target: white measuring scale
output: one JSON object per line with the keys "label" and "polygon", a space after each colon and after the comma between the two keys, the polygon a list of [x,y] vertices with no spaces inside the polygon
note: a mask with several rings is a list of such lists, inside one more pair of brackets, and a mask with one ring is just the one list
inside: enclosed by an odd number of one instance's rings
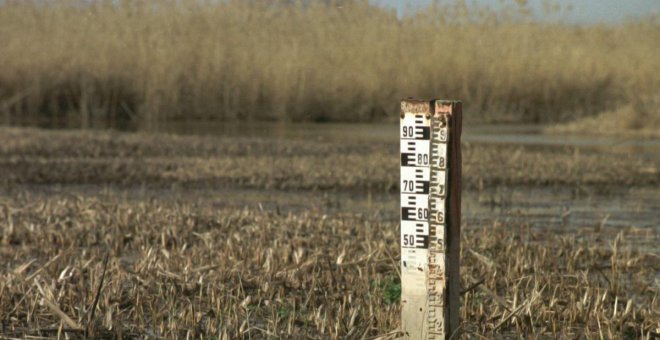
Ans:
{"label": "white measuring scale", "polygon": [[401,108],[400,133],[401,170],[400,174],[401,202],[401,265],[402,297],[402,330],[406,339],[447,339],[447,295],[446,255],[447,247],[446,239],[447,227],[446,220],[449,164],[448,145],[450,134],[449,122],[452,114],[439,112],[433,108],[436,102],[404,100]]}

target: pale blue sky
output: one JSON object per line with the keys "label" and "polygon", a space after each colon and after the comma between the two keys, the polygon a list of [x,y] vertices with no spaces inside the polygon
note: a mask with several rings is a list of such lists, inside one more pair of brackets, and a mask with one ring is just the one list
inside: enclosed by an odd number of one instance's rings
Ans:
{"label": "pale blue sky", "polygon": [[[537,18],[553,21],[560,21],[570,23],[586,24],[603,23],[619,23],[627,19],[633,19],[643,16],[653,15],[660,16],[660,0],[527,0]],[[460,0],[368,0],[372,3],[380,4],[386,7],[395,8],[400,15],[411,9],[420,9],[436,1],[447,4],[455,3]],[[474,6],[486,6],[493,9],[502,8],[503,4],[513,4],[515,0],[463,0],[468,4]],[[561,15],[556,15],[549,18],[543,18],[543,2],[550,2],[559,4],[564,9],[571,7],[571,11],[563,11]],[[6,0],[0,0],[0,5],[4,4]]]}
{"label": "pale blue sky", "polygon": [[[600,23],[616,23],[621,22],[628,18],[635,19],[633,18],[652,14],[660,15],[660,0],[553,0],[564,8],[572,5],[572,10],[563,14],[559,17],[554,17],[549,20],[561,20],[566,22],[587,24]],[[415,8],[422,8],[433,2],[433,0],[373,0],[373,2],[381,4],[388,7],[395,7],[399,13],[405,13],[406,9]],[[503,2],[510,3],[514,1],[492,0],[466,0],[466,3],[493,8],[501,8]],[[539,18],[543,17],[543,0],[528,0],[529,4],[534,11],[535,16]],[[440,3],[451,3],[456,1],[446,0],[441,0]]]}

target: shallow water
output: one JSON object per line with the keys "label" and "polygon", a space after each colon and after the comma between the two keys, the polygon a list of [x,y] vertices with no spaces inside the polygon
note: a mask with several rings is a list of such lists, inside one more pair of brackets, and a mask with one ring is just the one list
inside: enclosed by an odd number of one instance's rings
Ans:
{"label": "shallow water", "polygon": [[[294,123],[198,121],[179,122],[160,122],[157,126],[144,129],[131,125],[109,126],[103,122],[96,122],[91,128],[102,130],[110,128],[121,131],[167,133],[171,134],[234,137],[252,137],[301,140],[376,142],[398,144],[398,124],[390,123]],[[544,132],[544,127],[540,125],[520,124],[464,124],[462,140],[466,143],[510,144],[530,146],[567,147],[613,153],[632,153],[648,159],[660,160],[660,138],[639,137],[632,135],[619,136],[615,135],[555,134]],[[65,124],[54,124],[50,122],[25,122],[18,125],[51,129],[74,129],[78,127]]]}
{"label": "shallow water", "polygon": [[[465,191],[463,195],[463,215],[465,227],[483,227],[496,221],[500,223],[525,223],[531,228],[550,229],[554,232],[570,234],[579,229],[590,228],[595,232],[616,232],[626,230],[635,240],[636,245],[647,251],[660,254],[660,187],[615,187],[611,188],[552,186],[498,186]],[[122,196],[131,201],[150,199],[183,201],[216,207],[255,207],[283,212],[302,212],[310,210],[330,214],[357,213],[371,219],[393,222],[399,221],[398,195],[372,192],[333,192],[260,190],[239,188],[229,188],[217,190],[195,189],[186,190],[178,189],[115,189],[93,185],[62,186],[33,186],[25,189],[35,195],[107,195]],[[204,135],[228,137],[255,137],[273,139],[343,141],[398,144],[398,126],[394,124],[304,124],[195,122],[162,124],[159,128],[160,132],[189,135]],[[615,158],[622,153],[631,154],[643,160],[656,161],[660,158],[660,139],[609,136],[561,135],[544,134],[542,127],[519,125],[483,125],[479,126],[465,126],[463,141],[474,145],[494,143],[580,150],[596,153],[601,157]]]}
{"label": "shallow water", "polygon": [[[359,123],[333,123],[325,124],[303,123],[288,124],[280,123],[249,123],[203,122],[177,122],[162,124],[157,131],[168,133],[188,135],[199,135],[273,138],[282,139],[306,139],[332,141],[385,142],[398,143],[398,125],[378,123],[371,124]],[[510,144],[532,146],[577,147],[601,151],[634,153],[642,157],[660,159],[660,139],[647,138],[630,136],[599,136],[556,134],[543,133],[543,127],[538,125],[465,125],[463,133],[463,141],[467,143]]]}
{"label": "shallow water", "polygon": [[[248,137],[271,138],[289,140],[312,140],[334,142],[342,142],[391,143],[398,146],[398,124],[334,123],[323,124],[305,123],[286,124],[278,123],[250,123],[198,122],[176,122],[161,125],[158,131],[171,134],[234,137]],[[630,136],[599,136],[556,134],[544,133],[542,125],[465,125],[462,137],[463,144],[494,144],[547,147],[551,147],[578,150],[587,153],[596,152],[605,157],[615,157],[621,154],[633,154],[643,160],[656,161],[660,160],[660,139]]]}
{"label": "shallow water", "polygon": [[[625,231],[626,237],[640,250],[660,255],[660,203],[657,188],[612,188],[602,191],[591,188],[499,186],[480,191],[470,190],[464,192],[462,202],[464,228],[481,228],[490,226],[494,223],[516,226],[525,225],[534,230],[551,230],[556,233],[576,236],[577,231],[602,232],[604,240],[611,240],[621,231]],[[361,215],[368,220],[395,223],[399,220],[399,197],[395,194],[265,190],[258,189],[228,188],[211,190],[200,188],[147,189],[143,188],[119,189],[98,185],[32,185],[14,188],[14,192],[28,193],[28,199],[78,196],[104,198],[134,203],[156,200],[165,203],[183,203],[219,209],[226,208],[242,209],[246,207],[285,214],[311,212],[335,215]],[[0,200],[9,198],[13,194],[0,191]]]}

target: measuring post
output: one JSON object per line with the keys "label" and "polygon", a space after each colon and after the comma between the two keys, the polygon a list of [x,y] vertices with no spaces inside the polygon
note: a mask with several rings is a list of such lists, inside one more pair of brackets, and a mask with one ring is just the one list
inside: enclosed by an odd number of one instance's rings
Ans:
{"label": "measuring post", "polygon": [[439,100],[425,101],[407,99],[402,101],[400,119],[401,177],[401,240],[402,330],[406,339],[442,339],[457,338],[459,322],[460,274],[459,270],[461,203],[461,159],[460,144],[462,109],[460,102]]}

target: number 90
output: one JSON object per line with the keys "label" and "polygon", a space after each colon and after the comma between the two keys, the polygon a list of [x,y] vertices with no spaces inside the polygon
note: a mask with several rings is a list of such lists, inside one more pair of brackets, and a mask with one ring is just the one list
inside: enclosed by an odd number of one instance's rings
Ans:
{"label": "number 90", "polygon": [[403,126],[403,137],[414,137],[414,127],[412,126]]}

